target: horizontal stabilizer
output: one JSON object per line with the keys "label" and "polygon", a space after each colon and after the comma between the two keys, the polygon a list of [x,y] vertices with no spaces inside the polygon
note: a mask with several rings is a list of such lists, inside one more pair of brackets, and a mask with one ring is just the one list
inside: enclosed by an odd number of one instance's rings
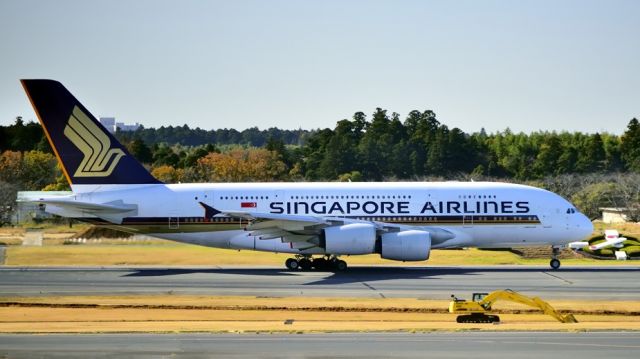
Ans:
{"label": "horizontal stabilizer", "polygon": [[20,201],[39,204],[49,207],[46,211],[55,214],[70,217],[75,217],[94,216],[116,224],[121,224],[124,217],[137,215],[138,206],[134,204],[127,204],[120,200],[103,203],[84,202],[75,200],[71,196],[64,198],[57,197],[53,198],[44,198],[24,200]]}

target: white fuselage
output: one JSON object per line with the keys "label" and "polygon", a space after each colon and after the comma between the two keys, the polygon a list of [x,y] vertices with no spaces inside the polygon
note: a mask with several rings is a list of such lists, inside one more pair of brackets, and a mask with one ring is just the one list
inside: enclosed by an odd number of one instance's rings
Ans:
{"label": "white fuselage", "polygon": [[[519,246],[546,245],[559,246],[583,239],[592,233],[593,227],[588,218],[575,210],[572,204],[552,192],[528,186],[488,182],[399,182],[395,183],[240,183],[218,184],[179,184],[74,186],[74,199],[81,202],[106,203],[117,201],[137,206],[137,210],[118,224],[53,206],[47,206],[47,212],[72,217],[134,233],[142,233],[161,238],[213,247],[258,250],[302,254],[325,254],[323,249],[317,247],[300,250],[279,238],[263,239],[246,231],[247,221],[222,215],[210,220],[204,218],[205,209],[200,202],[219,210],[231,211],[313,216],[320,218],[341,218],[414,227],[431,231],[432,238],[431,248],[457,248],[461,247],[504,248]],[[439,237],[438,230],[446,234]]]}

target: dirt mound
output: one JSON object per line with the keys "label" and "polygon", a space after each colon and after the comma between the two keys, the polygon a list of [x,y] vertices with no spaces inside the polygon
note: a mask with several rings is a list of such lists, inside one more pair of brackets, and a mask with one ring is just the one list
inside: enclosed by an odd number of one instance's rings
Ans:
{"label": "dirt mound", "polygon": [[91,226],[84,231],[79,233],[74,237],[78,238],[95,239],[104,238],[128,238],[133,236],[133,234],[124,232],[102,227]]}
{"label": "dirt mound", "polygon": [[[530,247],[512,248],[511,252],[520,256],[523,258],[531,259],[538,258],[551,258],[552,252],[551,247],[544,246],[546,247]],[[562,259],[577,258],[582,258],[582,255],[574,252],[573,250],[567,248],[561,250],[558,258]]]}

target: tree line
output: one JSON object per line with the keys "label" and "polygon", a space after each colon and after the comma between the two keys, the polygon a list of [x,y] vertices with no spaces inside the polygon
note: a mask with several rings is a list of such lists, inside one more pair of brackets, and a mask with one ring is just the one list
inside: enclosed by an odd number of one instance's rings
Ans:
{"label": "tree line", "polygon": [[263,147],[267,142],[271,138],[277,139],[288,145],[302,145],[312,132],[307,130],[300,129],[294,130],[288,130],[276,128],[269,128],[265,130],[261,130],[257,127],[253,127],[240,131],[232,128],[228,128],[211,130],[205,130],[198,127],[193,129],[186,125],[180,126],[164,126],[157,128],[145,128],[142,126],[134,131],[117,131],[116,137],[123,142],[128,142],[138,139],[149,145],[165,143],[173,145],[178,144],[184,146],[198,146],[210,144],[226,145],[233,144],[244,144],[255,147]]}
{"label": "tree line", "polygon": [[[294,145],[275,135],[267,138],[262,146],[254,146],[248,141],[241,141],[234,144],[210,142],[199,146],[185,146],[181,142],[148,144],[134,133],[128,133],[128,138],[121,138],[133,155],[153,168],[167,166],[181,170],[183,180],[204,181],[210,178],[197,171],[197,164],[209,161],[212,153],[239,158],[242,152],[248,162],[254,151],[267,150],[277,154],[271,159],[281,163],[267,165],[283,169],[278,171],[265,171],[272,174],[267,180],[352,180],[356,181],[391,180],[421,180],[427,178],[447,179],[460,177],[509,179],[525,181],[570,174],[594,174],[640,172],[640,127],[637,119],[633,118],[622,136],[607,133],[551,132],[515,133],[508,129],[488,135],[485,130],[469,134],[458,128],[451,128],[439,122],[432,111],[411,111],[403,121],[397,113],[390,114],[378,107],[369,120],[363,112],[356,112],[352,118],[339,121],[333,129],[328,128],[309,131],[299,145]],[[236,177],[217,176],[220,181],[251,180],[251,175]],[[219,166],[238,162],[222,161]]]}
{"label": "tree line", "polygon": [[[424,177],[440,177],[447,178],[465,175],[477,177],[510,178],[522,181],[566,174],[634,172],[640,171],[640,126],[637,119],[633,118],[622,136],[607,133],[551,132],[515,133],[508,129],[490,134],[483,130],[469,134],[458,128],[450,128],[437,120],[434,111],[411,111],[403,121],[398,114],[377,108],[369,120],[364,112],[356,112],[352,118],[338,121],[335,127],[315,130],[248,129],[241,131],[230,129],[209,130],[191,129],[187,126],[144,128],[129,132],[117,132],[116,136],[136,158],[150,167],[169,166],[176,168],[192,168],[197,161],[211,153],[226,153],[240,147],[250,151],[260,148],[275,152],[288,171],[279,171],[272,180],[327,180],[354,179],[367,181],[390,179],[418,180]],[[0,127],[0,151],[29,151],[34,150],[52,153],[39,124],[17,118],[14,125]]]}
{"label": "tree line", "polygon": [[[595,215],[598,208],[586,204],[595,192],[603,204],[621,206],[632,197],[629,187],[640,171],[640,125],[637,119],[632,118],[623,134],[541,131],[529,133],[515,133],[509,129],[493,133],[483,131],[467,133],[458,128],[450,128],[439,121],[433,111],[412,111],[404,118],[378,107],[369,118],[364,112],[356,112],[352,118],[338,121],[334,127],[314,130],[249,129],[238,131],[233,129],[205,130],[183,126],[138,129],[130,132],[116,132],[116,136],[158,179],[167,182],[290,181],[348,181],[462,179],[511,181],[537,185],[557,192],[577,201]],[[27,123],[18,117],[13,125],[0,126],[0,185],[18,190],[64,189],[68,188],[39,124],[31,122]],[[586,187],[589,193],[579,193]]]}
{"label": "tree line", "polygon": [[618,136],[606,133],[552,132],[514,133],[508,129],[488,135],[484,130],[469,135],[458,128],[451,128],[439,122],[432,111],[412,111],[402,122],[396,112],[388,116],[387,111],[378,108],[368,122],[364,113],[357,112],[351,120],[340,120],[334,129],[321,130],[309,139],[304,149],[303,171],[309,179],[337,179],[342,175],[356,172],[365,180],[400,179],[419,179],[426,176],[447,178],[466,174],[478,177],[511,178],[518,180],[529,180],[564,174],[575,174],[620,172],[638,169],[639,151],[632,152],[639,145],[640,133],[637,119],[632,119],[624,135]]}

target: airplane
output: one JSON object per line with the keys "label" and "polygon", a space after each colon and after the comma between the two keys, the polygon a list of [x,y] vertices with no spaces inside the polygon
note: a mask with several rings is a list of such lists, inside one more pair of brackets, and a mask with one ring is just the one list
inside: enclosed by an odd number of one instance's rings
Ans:
{"label": "airplane", "polygon": [[538,188],[516,184],[493,182],[394,182],[234,183],[165,184],[157,180],[131,155],[61,83],[53,80],[35,79],[21,82],[72,190],[69,196],[55,197],[42,194],[26,200],[39,204],[46,212],[126,232],[144,234],[163,239],[211,247],[284,253],[293,255],[284,262],[289,270],[320,270],[345,271],[348,265],[341,257],[355,255],[379,254],[382,258],[399,261],[426,261],[432,249],[451,248],[504,248],[528,246],[552,246],[550,265],[554,270],[560,268],[559,250],[569,243],[586,238],[594,230],[591,221],[560,195]]}
{"label": "airplane", "polygon": [[618,231],[614,229],[605,230],[604,241],[594,245],[590,245],[589,242],[581,241],[568,243],[568,247],[572,249],[582,249],[587,248],[592,251],[598,250],[606,248],[613,247],[617,249],[623,248],[624,246],[623,242],[628,239],[624,237],[621,237]]}

